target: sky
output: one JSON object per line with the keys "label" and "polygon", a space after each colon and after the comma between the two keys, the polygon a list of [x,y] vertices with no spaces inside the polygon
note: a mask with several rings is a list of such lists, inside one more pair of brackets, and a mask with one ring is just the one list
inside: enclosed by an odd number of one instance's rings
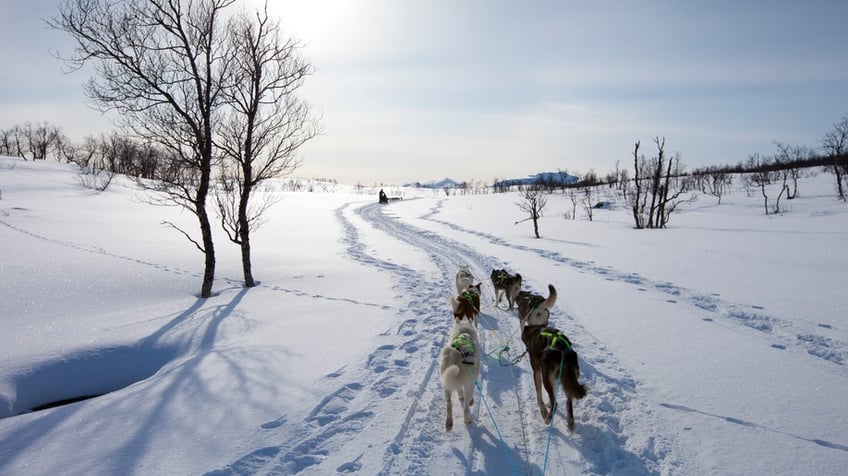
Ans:
{"label": "sky", "polygon": [[[301,148],[303,163],[296,176],[332,178],[348,184],[393,184],[449,177],[462,181],[520,177],[544,171],[565,170],[578,175],[593,170],[601,174],[630,164],[634,143],[641,140],[643,153],[654,154],[653,137],[666,137],[666,152],[679,153],[686,168],[739,163],[753,153],[772,154],[777,142],[818,147],[822,136],[848,112],[848,33],[844,26],[848,5],[842,1],[590,2],[562,1],[482,1],[299,0],[271,2],[270,11],[281,19],[285,31],[304,43],[303,53],[316,69],[300,91],[320,118],[324,133]],[[4,0],[0,5],[0,51],[5,67],[0,73],[0,127],[45,120],[58,125],[73,139],[112,130],[110,119],[88,108],[81,87],[90,72],[65,73],[50,51],[68,54],[73,46],[66,35],[47,29],[42,20],[54,14],[58,0],[40,0],[29,2]],[[242,0],[245,9],[261,6],[260,0]]]}

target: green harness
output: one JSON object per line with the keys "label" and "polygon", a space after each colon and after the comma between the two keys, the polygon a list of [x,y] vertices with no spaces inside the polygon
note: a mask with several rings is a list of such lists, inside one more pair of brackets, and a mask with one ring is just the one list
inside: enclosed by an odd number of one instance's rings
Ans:
{"label": "green harness", "polygon": [[474,356],[474,347],[473,340],[466,334],[460,334],[454,339],[452,343],[452,347],[458,351],[459,351],[462,356],[463,363],[469,365],[473,364],[473,361],[468,361],[468,359]]}
{"label": "green harness", "polygon": [[473,305],[473,299],[477,296],[476,293],[474,293],[470,291],[464,291],[460,296],[460,297],[468,302],[468,303]]}
{"label": "green harness", "polygon": [[556,346],[557,342],[562,342],[562,343],[568,351],[573,351],[572,345],[569,339],[563,334],[558,330],[554,331],[544,330],[540,334],[541,336],[546,337],[550,339],[548,346],[548,350],[555,350],[558,348]]}

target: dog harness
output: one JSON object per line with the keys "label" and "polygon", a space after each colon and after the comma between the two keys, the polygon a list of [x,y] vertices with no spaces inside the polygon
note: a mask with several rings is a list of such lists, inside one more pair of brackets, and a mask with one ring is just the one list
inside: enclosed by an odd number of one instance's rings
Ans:
{"label": "dog harness", "polygon": [[501,271],[496,274],[496,279],[499,283],[503,284],[507,279],[509,275],[505,272]]}
{"label": "dog harness", "polygon": [[554,331],[544,330],[540,334],[541,336],[546,337],[550,339],[548,349],[552,350],[556,350],[556,345],[558,341],[562,342],[566,349],[566,350],[573,351],[572,345],[569,339],[563,334],[558,330]]}
{"label": "dog harness", "polygon": [[459,351],[462,356],[463,363],[470,365],[474,363],[470,358],[474,356],[474,347],[472,339],[466,334],[460,334],[453,340],[452,347],[458,351]]}
{"label": "dog harness", "polygon": [[528,306],[530,310],[534,310],[539,307],[540,304],[546,300],[543,297],[534,295],[528,295],[523,298],[525,302]]}

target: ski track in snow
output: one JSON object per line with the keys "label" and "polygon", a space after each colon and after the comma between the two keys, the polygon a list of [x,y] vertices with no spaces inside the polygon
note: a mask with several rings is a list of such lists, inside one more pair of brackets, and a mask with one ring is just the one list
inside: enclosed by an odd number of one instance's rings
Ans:
{"label": "ski track in snow", "polygon": [[717,294],[684,288],[669,282],[653,281],[636,273],[619,270],[592,262],[576,260],[555,251],[512,244],[494,235],[465,228],[459,225],[434,218],[439,212],[441,201],[432,210],[421,218],[443,226],[453,230],[475,236],[492,244],[532,253],[558,264],[570,266],[583,272],[592,273],[601,276],[610,281],[619,281],[637,286],[639,291],[645,292],[656,291],[669,296],[665,300],[670,304],[687,303],[705,312],[704,322],[722,322],[740,325],[758,332],[769,341],[772,348],[783,350],[796,347],[813,356],[843,367],[843,372],[848,375],[848,371],[843,366],[848,359],[848,343],[825,336],[820,333],[821,329],[830,329],[829,325],[823,324],[804,326],[802,321],[792,322],[769,315],[761,305],[735,303],[724,300]]}
{"label": "ski track in snow", "polygon": [[[638,386],[608,349],[575,322],[569,322],[569,333],[578,348],[592,349],[581,355],[582,379],[590,385],[589,396],[575,403],[577,430],[571,434],[565,428],[563,412],[556,412],[552,432],[539,415],[528,361],[524,359],[513,366],[499,365],[497,352],[509,343],[504,359],[516,358],[523,350],[515,314],[493,306],[491,286],[485,289],[479,330],[481,345],[487,353],[481,365],[481,377],[472,408],[473,424],[462,424],[461,410],[455,414],[455,429],[449,433],[444,430],[445,404],[438,371],[438,359],[453,320],[446,300],[455,290],[453,279],[459,264],[468,264],[478,280],[500,264],[496,258],[479,254],[467,246],[385,215],[380,204],[365,205],[352,212],[387,238],[399,240],[425,252],[437,268],[440,279],[433,280],[414,269],[368,254],[359,229],[349,217],[349,204],[337,209],[335,216],[343,228],[347,257],[392,275],[397,295],[408,300],[408,307],[399,311],[398,324],[377,337],[385,342],[372,351],[365,362],[349,364],[325,378],[339,380],[339,386],[323,398],[303,421],[293,422],[284,416],[260,426],[284,438],[278,445],[261,448],[210,475],[239,474],[357,473],[386,475],[473,474],[542,474],[550,435],[547,468],[550,474],[603,474],[624,470],[630,474],[659,474],[661,469],[676,465],[668,454],[668,442],[628,434],[627,422],[639,420],[643,428],[649,411],[638,395]],[[374,454],[349,453],[344,446],[352,439],[373,442]]]}

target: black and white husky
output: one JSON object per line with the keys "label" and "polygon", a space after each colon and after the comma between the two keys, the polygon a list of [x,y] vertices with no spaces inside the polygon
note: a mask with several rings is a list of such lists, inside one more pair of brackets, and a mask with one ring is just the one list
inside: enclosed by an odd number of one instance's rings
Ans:
{"label": "black and white husky", "polygon": [[550,313],[551,308],[555,305],[557,298],[557,292],[553,285],[548,284],[549,296],[546,298],[540,295],[527,291],[520,291],[516,299],[520,321],[522,326],[526,323],[528,325],[547,325],[549,321]]}
{"label": "black and white husky", "polygon": [[446,431],[451,431],[453,427],[452,396],[455,391],[463,405],[463,417],[466,424],[471,423],[470,407],[473,403],[475,386],[479,376],[482,349],[479,345],[477,333],[474,327],[470,322],[456,319],[447,341],[442,351],[440,367],[441,380],[446,402],[446,416],[445,427]]}

